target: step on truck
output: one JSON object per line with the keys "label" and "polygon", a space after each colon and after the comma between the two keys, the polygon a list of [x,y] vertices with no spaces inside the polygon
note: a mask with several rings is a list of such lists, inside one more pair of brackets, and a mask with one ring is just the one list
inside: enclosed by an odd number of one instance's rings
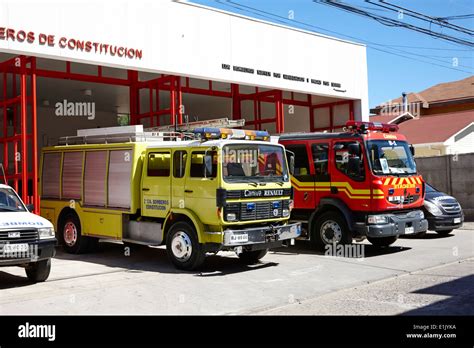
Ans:
{"label": "step on truck", "polygon": [[284,147],[270,142],[266,132],[210,127],[210,123],[204,123],[204,127],[190,126],[186,129],[143,129],[142,125],[84,130],[79,130],[77,136],[61,138],[59,145],[42,149],[40,184],[41,194],[41,215],[56,225],[57,237],[68,253],[81,253],[91,249],[100,238],[153,246],[165,245],[169,259],[178,269],[191,270],[203,264],[206,253],[216,253],[222,250],[234,251],[244,263],[255,263],[265,255],[269,249],[291,244],[301,233],[300,223],[288,223],[292,207],[290,175]]}
{"label": "step on truck", "polygon": [[7,185],[0,184],[0,267],[5,266],[17,266],[25,268],[26,274],[29,280],[33,282],[44,282],[49,276],[51,268],[51,259],[55,254],[55,247],[56,243],[55,232],[51,223],[45,219],[30,212],[34,210],[32,205],[25,205],[13,188]]}
{"label": "step on truck", "polygon": [[413,147],[408,144],[406,138],[398,132],[398,125],[348,121],[344,133],[302,133],[281,135],[278,140],[294,158],[295,166],[292,182],[294,191],[294,207],[290,220],[303,222],[303,237],[308,238],[316,247],[324,248],[328,245],[352,243],[353,239],[362,240],[366,238],[375,246],[388,246],[395,242],[400,235],[421,233],[428,229],[428,224],[424,216],[422,209],[425,192],[425,185],[421,176],[417,174]]}

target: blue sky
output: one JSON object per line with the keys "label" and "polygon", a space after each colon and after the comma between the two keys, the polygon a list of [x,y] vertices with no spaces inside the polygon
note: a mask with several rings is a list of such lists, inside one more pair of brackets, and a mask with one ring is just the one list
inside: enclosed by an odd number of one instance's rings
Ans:
{"label": "blue sky", "polygon": [[[372,19],[353,14],[325,5],[316,3],[310,0],[190,0],[193,2],[277,23],[284,24],[324,34],[367,44],[369,91],[369,106],[373,107],[383,102],[399,97],[402,92],[417,92],[436,84],[465,78],[474,74],[474,51],[472,47],[463,46],[402,28],[385,26]],[[441,17],[470,14],[474,14],[474,0],[424,0],[410,1],[390,0],[390,2],[430,16]],[[398,13],[388,11],[358,0],[343,0],[343,3],[377,9],[370,11],[398,20]],[[455,31],[433,25],[431,30],[473,41],[474,37]],[[474,18],[469,19],[451,20],[450,23],[469,28],[474,30]],[[404,15],[403,20],[409,23],[429,28],[429,24],[414,20]],[[292,13],[294,20],[288,18]]]}

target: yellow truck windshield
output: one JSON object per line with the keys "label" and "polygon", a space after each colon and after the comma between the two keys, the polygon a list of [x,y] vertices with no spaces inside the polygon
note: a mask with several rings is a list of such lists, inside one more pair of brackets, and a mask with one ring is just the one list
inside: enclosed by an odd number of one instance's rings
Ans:
{"label": "yellow truck windshield", "polygon": [[223,157],[223,177],[226,182],[261,181],[267,182],[277,180],[288,181],[288,172],[284,155],[283,150],[280,146],[257,144],[253,145],[245,144],[232,144],[224,146],[222,155]]}

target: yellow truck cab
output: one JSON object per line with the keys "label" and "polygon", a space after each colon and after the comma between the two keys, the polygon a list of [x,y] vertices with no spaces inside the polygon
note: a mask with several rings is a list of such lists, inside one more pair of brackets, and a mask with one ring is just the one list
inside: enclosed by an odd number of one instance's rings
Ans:
{"label": "yellow truck cab", "polygon": [[86,252],[101,238],[154,246],[165,244],[169,258],[178,269],[193,270],[204,262],[206,253],[228,250],[235,251],[243,262],[254,263],[265,255],[268,249],[290,243],[301,234],[300,223],[288,224],[292,204],[290,176],[283,146],[269,142],[269,135],[265,132],[215,128],[196,128],[189,132],[170,132],[144,131],[141,125],[134,126],[79,130],[77,136],[61,138],[58,146],[47,147],[42,150],[40,183],[41,195],[41,215],[55,225],[59,239],[68,253]]}

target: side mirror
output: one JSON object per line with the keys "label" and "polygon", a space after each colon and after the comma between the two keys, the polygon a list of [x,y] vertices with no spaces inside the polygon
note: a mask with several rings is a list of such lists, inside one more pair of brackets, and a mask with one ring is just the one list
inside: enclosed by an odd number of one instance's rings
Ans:
{"label": "side mirror", "polygon": [[360,144],[358,143],[350,143],[348,146],[348,150],[349,154],[355,156],[360,157],[361,151]]}
{"label": "side mirror", "polygon": [[27,208],[29,212],[33,212],[34,210],[34,205],[32,204],[27,204],[26,207]]}
{"label": "side mirror", "polygon": [[348,161],[348,173],[350,176],[359,177],[361,176],[361,172],[360,163],[361,165],[360,157],[356,156],[352,156],[354,157],[350,157]]}
{"label": "side mirror", "polygon": [[413,145],[410,145],[410,151],[413,157],[414,155],[415,157],[415,149]]}
{"label": "side mirror", "polygon": [[295,169],[295,155],[293,152],[286,150],[287,161],[288,161],[290,175],[294,175]]}

